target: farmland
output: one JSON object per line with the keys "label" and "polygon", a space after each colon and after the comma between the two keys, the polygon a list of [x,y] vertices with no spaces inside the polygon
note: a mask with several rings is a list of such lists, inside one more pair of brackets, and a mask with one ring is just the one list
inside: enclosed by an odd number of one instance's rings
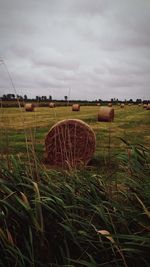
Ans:
{"label": "farmland", "polygon": [[[23,108],[3,108],[1,114],[0,120],[1,138],[1,153],[4,154],[9,151],[10,154],[26,153],[25,135],[29,146],[34,138],[34,142],[36,151],[40,159],[43,157],[44,149],[44,139],[52,125],[61,120],[73,118],[76,119],[80,119],[89,124],[96,134],[97,143],[96,144],[96,151],[95,155],[98,157],[108,153],[108,146],[111,145],[111,150],[112,154],[117,153],[124,149],[124,144],[121,140],[121,138],[130,143],[135,144],[140,144],[144,146],[149,146],[150,135],[149,134],[149,128],[150,120],[149,111],[144,110],[142,107],[134,106],[126,106],[123,110],[119,107],[115,106],[115,118],[113,123],[97,122],[97,116],[99,107],[95,106],[82,106],[80,112],[72,112],[71,107],[59,107],[51,109],[47,107],[43,107],[35,108],[35,112],[25,112]],[[110,144],[109,143],[109,136],[110,138]]]}
{"label": "farmland", "polygon": [[[53,108],[43,107],[36,107],[34,112],[25,112],[23,108],[1,108],[0,121],[0,155],[1,159],[0,180],[1,193],[0,208],[0,247],[1,253],[0,266],[15,266],[19,267],[28,266],[41,267],[48,266],[55,267],[59,266],[74,267],[88,266],[93,267],[102,266],[111,267],[120,266],[131,267],[136,265],[148,267],[150,260],[149,252],[150,244],[150,213],[149,209],[150,197],[149,167],[150,161],[149,155],[150,137],[150,113],[142,107],[134,105],[121,108],[115,105],[115,120],[110,123],[97,121],[99,106],[81,106],[80,112],[72,112],[70,106]],[[94,131],[96,136],[96,150],[92,159],[84,169],[79,170],[54,168],[45,162],[45,148],[44,143],[45,137],[52,125],[62,120],[71,118],[84,120]]]}

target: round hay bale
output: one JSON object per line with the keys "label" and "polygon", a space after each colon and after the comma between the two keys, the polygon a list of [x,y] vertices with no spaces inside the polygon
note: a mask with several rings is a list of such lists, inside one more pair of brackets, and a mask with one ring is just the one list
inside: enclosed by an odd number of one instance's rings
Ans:
{"label": "round hay bale", "polygon": [[123,108],[125,107],[125,104],[123,103],[121,103],[120,107]]}
{"label": "round hay bale", "polygon": [[73,104],[72,107],[72,111],[80,111],[80,105],[78,104]]}
{"label": "round hay bale", "polygon": [[129,103],[128,102],[128,106],[131,106],[133,104]]}
{"label": "round hay bale", "polygon": [[122,104],[118,103],[117,105],[120,106]]}
{"label": "round hay bale", "polygon": [[33,112],[34,110],[34,105],[31,103],[26,103],[25,106],[25,111],[29,112]]}
{"label": "round hay bale", "polygon": [[108,107],[112,107],[112,103],[108,103]]}
{"label": "round hay bale", "polygon": [[55,106],[55,103],[51,102],[50,104],[49,102],[49,107],[52,108],[56,107]]}
{"label": "round hay bale", "polygon": [[113,108],[105,107],[100,107],[98,114],[98,121],[105,122],[112,122],[114,119],[114,110]]}
{"label": "round hay bale", "polygon": [[138,105],[140,108],[141,104],[141,103],[139,103]]}
{"label": "round hay bale", "polygon": [[147,109],[147,104],[143,104],[143,108],[146,109]]}
{"label": "round hay bale", "polygon": [[102,104],[98,103],[97,102],[97,106],[100,106]]}
{"label": "round hay bale", "polygon": [[147,105],[147,110],[150,110],[150,104]]}
{"label": "round hay bale", "polygon": [[50,130],[45,139],[46,155],[47,162],[51,165],[67,168],[70,167],[74,168],[79,167],[85,166],[91,159],[95,151],[96,139],[94,131],[84,122],[80,120],[72,119],[66,119],[68,120],[63,120],[55,124]]}

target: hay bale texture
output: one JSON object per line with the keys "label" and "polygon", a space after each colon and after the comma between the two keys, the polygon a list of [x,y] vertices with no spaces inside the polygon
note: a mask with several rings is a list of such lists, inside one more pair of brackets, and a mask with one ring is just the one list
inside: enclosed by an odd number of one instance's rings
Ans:
{"label": "hay bale texture", "polygon": [[25,106],[25,111],[29,112],[33,112],[34,110],[34,105],[31,103],[26,103]]}
{"label": "hay bale texture", "polygon": [[112,103],[108,103],[108,107],[112,107]]}
{"label": "hay bale texture", "polygon": [[114,119],[114,108],[106,107],[100,107],[98,114],[98,121],[105,122],[112,122]]}
{"label": "hay bale texture", "polygon": [[49,164],[52,165],[65,168],[71,167],[74,168],[84,166],[90,161],[95,151],[96,139],[94,131],[87,124],[80,120],[72,119],[68,119],[59,122],[54,125],[50,130],[45,139],[46,155],[46,159]]}
{"label": "hay bale texture", "polygon": [[49,102],[49,107],[52,108],[56,107],[55,106],[55,103],[51,102],[50,104]]}
{"label": "hay bale texture", "polygon": [[120,107],[123,108],[125,107],[125,104],[123,103],[121,103]]}
{"label": "hay bale texture", "polygon": [[80,111],[80,105],[78,104],[73,104],[72,107],[72,111]]}
{"label": "hay bale texture", "polygon": [[150,110],[150,104],[147,105],[147,110]]}
{"label": "hay bale texture", "polygon": [[143,108],[146,109],[147,109],[147,104],[143,104]]}

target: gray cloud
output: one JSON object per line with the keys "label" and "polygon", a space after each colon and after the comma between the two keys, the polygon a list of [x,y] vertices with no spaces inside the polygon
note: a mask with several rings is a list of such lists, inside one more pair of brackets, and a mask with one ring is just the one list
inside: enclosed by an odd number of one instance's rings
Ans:
{"label": "gray cloud", "polygon": [[[0,56],[4,61],[8,68],[11,74],[18,93],[27,94],[30,96],[41,95],[53,95],[53,97],[61,99],[70,91],[71,98],[80,99],[89,99],[118,97],[122,99],[127,98],[143,98],[145,99],[150,97],[149,88],[150,80],[149,76],[150,70],[150,2],[147,0],[113,0],[98,1],[84,0],[43,0],[45,1],[35,0],[26,1],[20,0],[0,0],[0,35],[1,39],[0,52]],[[0,94],[8,93],[12,91],[11,85],[6,72],[4,66],[0,65]]]}

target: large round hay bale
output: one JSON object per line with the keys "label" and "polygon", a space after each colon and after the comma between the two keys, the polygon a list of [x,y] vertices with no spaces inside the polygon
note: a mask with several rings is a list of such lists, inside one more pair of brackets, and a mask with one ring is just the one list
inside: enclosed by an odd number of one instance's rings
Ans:
{"label": "large round hay bale", "polygon": [[97,102],[97,106],[100,106],[102,104],[98,103]]}
{"label": "large round hay bale", "polygon": [[147,104],[143,104],[143,108],[146,109],[147,109]]}
{"label": "large round hay bale", "polygon": [[141,107],[141,103],[139,103],[138,106]]}
{"label": "large round hay bale", "polygon": [[80,105],[78,104],[73,104],[72,107],[72,111],[80,111]]}
{"label": "large round hay bale", "polygon": [[55,103],[51,102],[50,104],[49,102],[49,107],[52,108],[56,107],[55,106]]}
{"label": "large round hay bale", "polygon": [[109,107],[100,107],[98,114],[98,121],[105,122],[110,122],[114,120],[114,109]]}
{"label": "large round hay bale", "polygon": [[84,166],[90,161],[95,151],[96,139],[94,131],[87,124],[80,120],[72,119],[68,119],[59,122],[54,125],[50,130],[45,139],[46,154],[46,158],[47,162],[51,165],[63,167],[72,167],[74,168]]}
{"label": "large round hay bale", "polygon": [[34,107],[33,103],[26,103],[24,107],[25,107],[25,111],[30,112],[34,111]]}
{"label": "large round hay bale", "polygon": [[125,107],[125,104],[123,103],[121,103],[120,107],[123,108]]}
{"label": "large round hay bale", "polygon": [[112,107],[112,103],[108,103],[108,107]]}
{"label": "large round hay bale", "polygon": [[147,105],[147,110],[150,110],[150,104]]}

